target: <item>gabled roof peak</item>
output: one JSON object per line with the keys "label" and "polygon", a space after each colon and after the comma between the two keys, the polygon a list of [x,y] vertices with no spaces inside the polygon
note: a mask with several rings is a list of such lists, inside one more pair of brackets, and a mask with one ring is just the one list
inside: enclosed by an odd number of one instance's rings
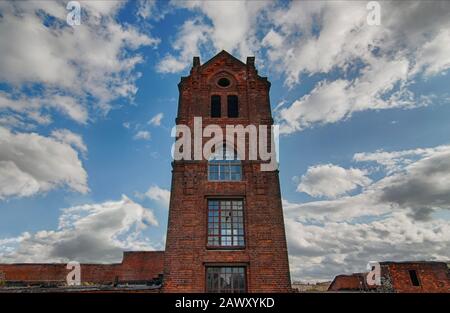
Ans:
{"label": "gabled roof peak", "polygon": [[200,59],[198,56],[194,56],[193,59],[193,67],[202,66],[206,66],[206,65],[211,63],[215,60],[221,57],[226,57],[238,62],[243,65],[247,65],[254,66],[254,56],[247,57],[247,64],[243,62],[225,50],[221,50],[221,51],[207,61],[203,64],[200,64]]}

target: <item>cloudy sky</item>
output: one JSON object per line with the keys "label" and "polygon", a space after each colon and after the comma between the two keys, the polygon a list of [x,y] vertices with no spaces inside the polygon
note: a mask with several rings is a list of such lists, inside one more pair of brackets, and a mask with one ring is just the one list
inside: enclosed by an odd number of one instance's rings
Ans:
{"label": "cloudy sky", "polygon": [[179,77],[188,73],[193,56],[199,55],[203,63],[224,48],[241,59],[254,55],[260,73],[272,82],[271,103],[276,121],[281,125],[280,172],[292,276],[294,280],[326,280],[337,274],[362,271],[370,260],[448,260],[450,256],[450,37],[450,2],[380,1],[380,25],[373,25],[366,2],[362,2],[179,1],[168,2],[136,1],[81,1],[81,26],[66,24],[67,1],[0,1],[0,262],[42,262],[76,260],[83,262],[111,262],[120,260],[122,249],[164,249],[170,185],[170,131],[176,117]]}

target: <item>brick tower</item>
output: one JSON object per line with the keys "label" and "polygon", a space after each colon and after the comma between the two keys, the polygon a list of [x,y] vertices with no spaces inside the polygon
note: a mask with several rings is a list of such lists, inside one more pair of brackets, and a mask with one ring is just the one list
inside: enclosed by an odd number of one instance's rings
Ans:
{"label": "brick tower", "polygon": [[[171,195],[165,256],[163,292],[289,292],[291,286],[278,171],[261,171],[260,160],[249,160],[238,158],[235,151],[225,144],[223,151],[218,151],[210,158],[199,160],[174,160],[173,165]],[[189,76],[181,78],[179,85],[179,100],[177,125],[186,125],[194,132],[194,117],[202,117],[202,128],[217,123],[225,131],[225,125],[273,125],[269,96],[270,82],[264,77],[260,77],[255,68],[254,57],[248,57],[246,64],[223,50],[201,66],[199,57],[193,57],[193,65]],[[230,153],[234,154],[232,160],[217,160],[214,155]]]}

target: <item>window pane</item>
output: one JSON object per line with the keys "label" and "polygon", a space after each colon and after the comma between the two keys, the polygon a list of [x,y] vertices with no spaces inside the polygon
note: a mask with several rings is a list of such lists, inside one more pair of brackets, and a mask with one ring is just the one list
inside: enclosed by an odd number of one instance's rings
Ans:
{"label": "window pane", "polygon": [[243,204],[242,200],[208,200],[208,246],[224,246],[228,247],[239,246],[244,246],[244,235],[243,212]]}
{"label": "window pane", "polygon": [[231,172],[234,173],[240,173],[241,171],[241,167],[238,165],[232,165],[231,168]]}
{"label": "window pane", "polygon": [[224,267],[206,267],[206,280],[207,292],[233,292],[233,293],[246,291],[245,274],[245,267],[229,266]]}
{"label": "window pane", "polygon": [[231,174],[231,176],[230,180],[234,181],[238,181],[241,180],[240,175],[241,174]]}
{"label": "window pane", "polygon": [[227,180],[227,177],[225,172],[221,172],[219,175],[219,180]]}
{"label": "window pane", "polygon": [[227,97],[228,113],[228,117],[231,118],[235,118],[239,116],[238,99],[239,98],[235,95],[230,95]]}
{"label": "window pane", "polygon": [[215,246],[219,245],[219,237],[217,236],[210,236],[208,239],[208,244],[212,246]]}
{"label": "window pane", "polygon": [[208,179],[211,180],[218,180],[219,178],[219,177],[218,173],[212,172],[210,172],[209,175]]}
{"label": "window pane", "polygon": [[241,163],[238,158],[237,154],[234,150],[229,148],[225,146],[219,151],[217,151],[210,157],[208,165],[208,178],[211,180],[237,181],[242,179],[242,172]]}
{"label": "window pane", "polygon": [[220,96],[216,95],[212,95],[214,96],[211,96],[211,117],[221,117],[221,101]]}

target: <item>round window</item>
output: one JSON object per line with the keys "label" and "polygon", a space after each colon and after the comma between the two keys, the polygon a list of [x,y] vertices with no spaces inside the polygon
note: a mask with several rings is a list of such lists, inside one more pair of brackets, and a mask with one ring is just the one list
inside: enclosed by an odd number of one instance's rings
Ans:
{"label": "round window", "polygon": [[228,87],[230,84],[230,80],[226,78],[220,78],[217,83],[220,87]]}

